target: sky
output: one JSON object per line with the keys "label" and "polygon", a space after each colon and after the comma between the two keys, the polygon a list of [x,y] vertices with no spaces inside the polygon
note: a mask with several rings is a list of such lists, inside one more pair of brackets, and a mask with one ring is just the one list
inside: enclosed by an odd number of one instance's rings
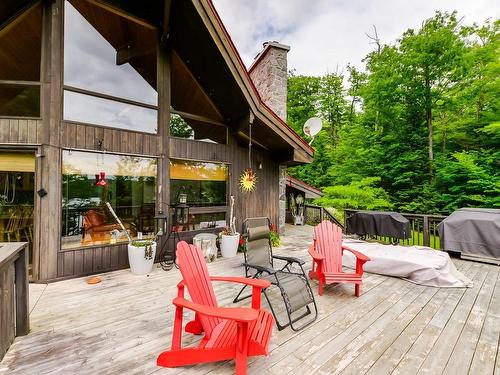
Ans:
{"label": "sky", "polygon": [[363,67],[362,59],[374,48],[366,34],[373,35],[373,25],[377,27],[378,36],[383,44],[393,44],[409,28],[419,28],[423,20],[433,17],[435,10],[450,11],[457,10],[459,18],[463,17],[463,24],[481,23],[488,18],[497,19],[500,14],[500,1],[494,0],[303,0],[212,0],[243,60],[248,67],[262,47],[263,41],[274,40],[292,47],[288,55],[289,69],[295,69],[297,74],[318,75],[345,71],[345,67],[349,62],[359,68]]}

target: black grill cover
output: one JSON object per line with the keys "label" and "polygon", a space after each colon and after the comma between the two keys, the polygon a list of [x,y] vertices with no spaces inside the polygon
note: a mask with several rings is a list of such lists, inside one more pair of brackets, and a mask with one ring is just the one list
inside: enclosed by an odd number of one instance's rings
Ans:
{"label": "black grill cover", "polygon": [[455,251],[500,259],[500,209],[461,208],[453,213],[442,221],[438,226],[440,238],[441,246],[444,250]]}
{"label": "black grill cover", "polygon": [[346,218],[347,229],[349,233],[352,233],[360,235],[372,235],[387,236],[400,239],[407,239],[411,234],[410,222],[399,213],[395,212],[373,211],[358,211]]}

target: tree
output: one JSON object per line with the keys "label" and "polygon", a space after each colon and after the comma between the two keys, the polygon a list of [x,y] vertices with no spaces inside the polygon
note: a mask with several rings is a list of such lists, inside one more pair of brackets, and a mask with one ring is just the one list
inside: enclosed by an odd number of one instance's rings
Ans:
{"label": "tree", "polygon": [[425,121],[427,126],[429,174],[432,179],[434,169],[433,164],[434,159],[433,136],[433,109],[445,91],[449,90],[459,81],[462,74],[462,61],[465,49],[465,44],[459,34],[459,23],[456,17],[456,12],[450,13],[437,12],[434,17],[425,21],[421,29],[417,32],[411,29],[405,32],[400,42],[400,48],[403,71],[406,77],[408,88],[422,108],[425,113]]}

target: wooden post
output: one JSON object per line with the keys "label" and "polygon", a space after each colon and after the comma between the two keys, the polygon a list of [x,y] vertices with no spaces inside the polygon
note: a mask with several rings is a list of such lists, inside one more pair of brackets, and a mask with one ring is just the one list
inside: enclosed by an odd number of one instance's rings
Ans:
{"label": "wooden post", "polygon": [[322,222],[324,217],[323,207],[321,205],[320,210],[320,222]]}
{"label": "wooden post", "polygon": [[29,334],[29,296],[28,267],[29,258],[28,255],[28,245],[25,245],[23,249],[21,250],[17,259],[15,262],[15,267],[16,309],[16,336],[21,336]]}
{"label": "wooden post", "polygon": [[429,218],[427,215],[423,215],[423,246],[430,246],[430,242],[429,223]]}

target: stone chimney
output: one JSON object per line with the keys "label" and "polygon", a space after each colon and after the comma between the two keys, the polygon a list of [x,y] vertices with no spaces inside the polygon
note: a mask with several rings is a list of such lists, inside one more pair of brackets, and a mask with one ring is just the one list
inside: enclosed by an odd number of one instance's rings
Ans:
{"label": "stone chimney", "polygon": [[282,119],[286,122],[287,82],[287,54],[291,47],[272,41],[263,43],[263,49],[256,57],[249,70],[250,76],[254,83],[264,103],[270,108]]}

